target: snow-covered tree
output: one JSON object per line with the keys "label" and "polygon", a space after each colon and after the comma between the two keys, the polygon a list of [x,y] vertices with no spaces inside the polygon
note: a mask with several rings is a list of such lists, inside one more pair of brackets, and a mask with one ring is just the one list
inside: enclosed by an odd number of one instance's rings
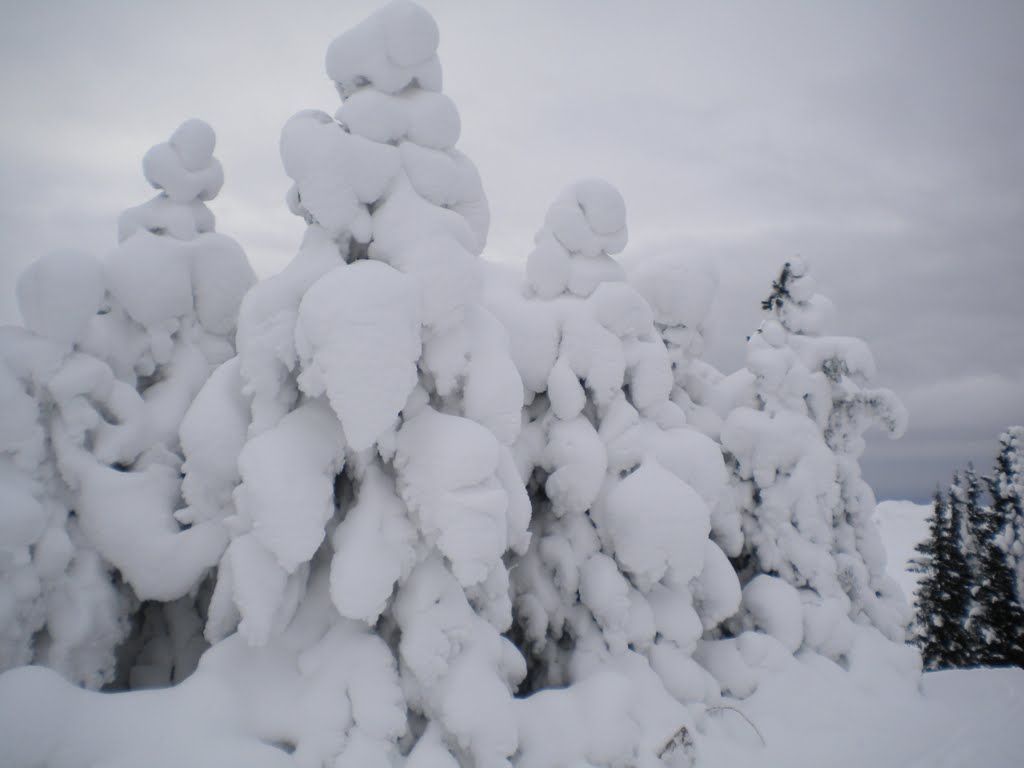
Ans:
{"label": "snow-covered tree", "polygon": [[[526,672],[523,658],[502,634],[512,622],[505,553],[526,551],[530,507],[511,449],[519,433],[523,392],[503,327],[481,303],[482,279],[477,259],[486,239],[489,211],[474,165],[455,148],[460,129],[457,110],[441,89],[437,28],[429,14],[409,2],[394,2],[332,42],[325,62],[343,102],[334,117],[316,110],[299,113],[284,126],[280,154],[293,183],[288,205],[309,224],[297,255],[282,272],[258,285],[245,297],[239,320],[238,357],[222,367],[195,401],[181,432],[186,455],[186,495],[198,519],[224,519],[232,537],[220,563],[205,634],[216,646],[204,660],[210,674],[235,675],[283,660],[295,707],[311,716],[276,726],[302,762],[338,765],[390,764],[408,751],[409,765],[503,765],[518,747],[512,692]],[[259,694],[270,700],[277,692],[269,686]]]}
{"label": "snow-covered tree", "polygon": [[[736,405],[735,388],[746,389],[745,372],[727,378],[703,357],[708,318],[718,288],[719,276],[713,262],[675,252],[647,253],[625,259],[628,280],[650,305],[656,327],[668,351],[674,379],[671,399],[684,413],[688,426],[719,442],[723,418]],[[739,556],[743,543],[739,509],[731,488],[727,487],[718,497],[711,510],[712,538],[729,557]]]}
{"label": "snow-covered tree", "polygon": [[832,306],[817,292],[803,260],[794,259],[786,264],[763,306],[768,315],[748,344],[746,384],[749,401],[729,413],[722,428],[722,444],[731,468],[742,517],[743,550],[733,560],[745,589],[741,613],[731,621],[735,631],[756,626],[783,641],[790,649],[807,648],[848,662],[857,640],[856,625],[874,626],[895,643],[902,642],[911,613],[897,587],[886,574],[884,549],[871,519],[876,500],[860,476],[858,458],[864,446],[862,433],[876,423],[897,437],[905,429],[905,412],[891,391],[866,386],[876,371],[867,345],[857,339],[822,335]]}
{"label": "snow-covered tree", "polygon": [[[189,673],[202,649],[194,593],[227,542],[223,527],[195,522],[177,508],[181,490],[178,427],[190,403],[215,366],[231,356],[239,301],[255,278],[239,245],[214,231],[214,217],[204,203],[218,193],[224,176],[213,154],[214,132],[200,120],[189,120],[147,154],[143,164],[148,181],[161,192],[151,201],[121,215],[120,244],[101,261],[85,253],[65,252],[42,257],[21,276],[16,290],[25,328],[4,328],[0,349],[5,425],[0,456],[3,494],[2,572],[4,609],[0,611],[0,668],[33,661],[53,667],[69,678],[94,688],[114,681],[117,647],[131,631],[138,640],[121,647],[121,685],[171,681]],[[166,605],[139,607],[139,600],[157,600]],[[161,666],[161,670],[131,670],[137,664]]]}
{"label": "snow-covered tree", "polygon": [[[724,490],[726,475],[720,452],[715,442],[687,425],[685,412],[670,399],[673,391],[672,361],[655,324],[652,310],[612,257],[626,245],[625,206],[619,193],[606,182],[593,180],[570,185],[550,207],[527,262],[526,285],[508,281],[489,292],[496,311],[511,331],[514,355],[527,391],[526,422],[516,450],[521,475],[529,480],[533,511],[530,549],[513,570],[514,630],[530,669],[523,692],[568,685],[570,694],[613,682],[623,692],[618,720],[650,724],[632,737],[639,760],[648,760],[693,722],[681,703],[702,702],[717,695],[717,683],[691,658],[704,632],[713,629],[739,606],[739,585],[724,553],[709,537],[711,514]],[[660,701],[658,714],[637,706]]]}
{"label": "snow-covered tree", "polygon": [[625,262],[628,280],[651,306],[655,324],[669,353],[675,382],[671,398],[684,412],[690,425],[717,440],[721,429],[722,419],[713,406],[717,398],[716,393],[725,377],[703,358],[709,314],[718,289],[719,275],[713,263],[705,259],[688,257],[675,251],[628,258]]}

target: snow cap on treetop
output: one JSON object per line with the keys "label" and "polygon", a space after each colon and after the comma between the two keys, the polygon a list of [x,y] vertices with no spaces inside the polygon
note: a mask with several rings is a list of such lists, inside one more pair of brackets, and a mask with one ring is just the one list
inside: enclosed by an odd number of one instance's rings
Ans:
{"label": "snow cap on treetop", "polygon": [[806,262],[801,256],[792,256],[787,263],[791,273],[794,278],[799,278],[807,276],[808,268]]}
{"label": "snow cap on treetop", "polygon": [[601,282],[623,280],[625,275],[621,266],[609,256],[622,251],[627,241],[626,213],[624,200],[614,186],[603,180],[593,179],[576,182],[565,190],[548,209],[543,226],[535,237],[536,247],[527,260],[527,276],[533,291],[542,298],[552,298],[566,291],[579,296],[588,297]]}
{"label": "snow cap on treetop", "polygon": [[622,251],[627,241],[626,212],[624,200],[616,188],[604,180],[594,179],[577,182],[564,191],[549,209],[545,218],[545,229],[549,230],[563,247],[570,252],[593,257],[603,254],[616,254]]}
{"label": "snow cap on treetop", "polygon": [[186,203],[197,199],[205,201],[213,199],[220,190],[224,179],[221,164],[213,156],[216,135],[208,124],[199,119],[190,119],[178,127],[167,142],[156,145],[147,152],[143,160],[143,168],[146,179],[154,187],[161,190],[174,202]]}
{"label": "snow cap on treetop", "polygon": [[168,143],[173,147],[180,157],[185,168],[190,171],[199,171],[209,165],[212,159],[216,141],[216,137],[213,130],[208,124],[201,120],[193,118],[182,123],[173,133]]}
{"label": "snow cap on treetop", "polygon": [[437,91],[441,90],[441,68],[436,54],[439,41],[439,32],[435,22],[429,13],[419,6],[406,0],[395,0],[334,40],[329,46],[325,60],[327,74],[335,83],[343,100],[362,87],[368,85],[386,93],[396,94],[415,81],[424,90]]}
{"label": "snow cap on treetop", "polygon": [[787,338],[785,329],[779,321],[773,318],[766,318],[760,325],[758,332],[766,343],[771,347],[776,348],[780,348],[784,346]]}

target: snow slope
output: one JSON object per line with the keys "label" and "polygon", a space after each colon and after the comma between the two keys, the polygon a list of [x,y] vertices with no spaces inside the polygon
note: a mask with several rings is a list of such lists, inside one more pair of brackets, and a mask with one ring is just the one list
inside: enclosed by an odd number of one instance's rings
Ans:
{"label": "snow slope", "polygon": [[927,535],[927,518],[931,511],[931,505],[922,505],[909,501],[886,500],[877,505],[874,521],[878,527],[885,545],[887,556],[887,570],[900,586],[909,602],[913,603],[913,597],[920,575],[910,571],[910,560],[917,555],[915,548]]}
{"label": "snow slope", "polygon": [[[818,657],[794,661],[764,681],[756,694],[735,706],[739,712],[723,708],[710,717],[698,764],[702,768],[727,768],[743,765],[765,768],[820,768],[970,768],[1013,768],[1020,765],[1024,749],[1024,730],[1020,727],[1024,696],[1024,669],[986,669],[933,672],[923,676],[921,697],[886,685],[883,680],[859,681],[830,662]],[[755,727],[765,741],[762,746]]]}

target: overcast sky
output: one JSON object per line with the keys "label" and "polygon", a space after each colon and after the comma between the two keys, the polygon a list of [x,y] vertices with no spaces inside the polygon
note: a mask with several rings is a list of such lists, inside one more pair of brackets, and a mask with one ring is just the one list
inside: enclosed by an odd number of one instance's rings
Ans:
{"label": "overcast sky", "polygon": [[[524,260],[548,204],[566,183],[595,175],[615,183],[627,200],[632,251],[657,250],[714,258],[723,276],[710,357],[727,373],[743,364],[743,340],[759,322],[758,304],[785,258],[801,254],[838,310],[834,332],[866,338],[878,360],[879,384],[895,389],[911,411],[911,428],[900,442],[872,439],[862,465],[879,498],[923,498],[969,460],[988,470],[1000,431],[1024,418],[1024,2],[562,2],[428,2],[440,26],[445,88],[463,115],[460,148],[478,164],[491,203],[493,219],[487,257],[508,261]],[[52,249],[74,247],[102,253],[116,245],[116,215],[152,196],[139,170],[142,154],[188,117],[202,117],[214,126],[227,183],[213,206],[219,230],[238,239],[261,274],[272,274],[294,254],[304,225],[282,203],[288,184],[276,152],[280,127],[293,112],[310,107],[333,112],[339,101],[322,68],[327,43],[378,5],[366,2],[0,1],[0,321],[14,321],[13,280],[26,262]]]}

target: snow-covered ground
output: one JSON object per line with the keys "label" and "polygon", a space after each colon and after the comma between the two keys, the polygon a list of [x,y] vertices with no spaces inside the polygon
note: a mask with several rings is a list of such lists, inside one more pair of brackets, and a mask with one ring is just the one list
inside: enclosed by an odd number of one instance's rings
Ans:
{"label": "snow-covered ground", "polygon": [[910,560],[917,556],[915,548],[927,535],[927,518],[931,511],[931,505],[922,505],[909,501],[888,500],[878,503],[874,519],[885,543],[889,572],[900,586],[908,600],[912,601],[920,574],[910,571]]}
{"label": "snow-covered ground", "polygon": [[[857,681],[820,656],[811,661],[795,660],[763,682],[757,693],[736,706],[744,715],[727,709],[718,711],[702,744],[701,768],[729,768],[733,766],[832,768],[1017,768],[1024,758],[1024,729],[1020,728],[1024,701],[1024,669],[988,669],[935,672],[924,675],[921,696]],[[766,743],[762,748],[755,726]]]}
{"label": "snow-covered ground", "polygon": [[[724,768],[740,765],[794,768],[829,766],[833,768],[943,768],[1014,768],[1024,763],[1024,729],[1020,728],[1024,702],[1024,670],[1014,668],[945,671],[924,674],[918,695],[887,681],[885,671],[867,679],[848,674],[820,656],[784,660],[763,679],[756,693],[731,709],[719,709],[710,717],[698,764],[703,768]],[[875,516],[887,548],[889,571],[910,599],[919,576],[907,570],[908,560],[915,556],[915,545],[925,537],[930,506],[906,501],[881,501]]]}

